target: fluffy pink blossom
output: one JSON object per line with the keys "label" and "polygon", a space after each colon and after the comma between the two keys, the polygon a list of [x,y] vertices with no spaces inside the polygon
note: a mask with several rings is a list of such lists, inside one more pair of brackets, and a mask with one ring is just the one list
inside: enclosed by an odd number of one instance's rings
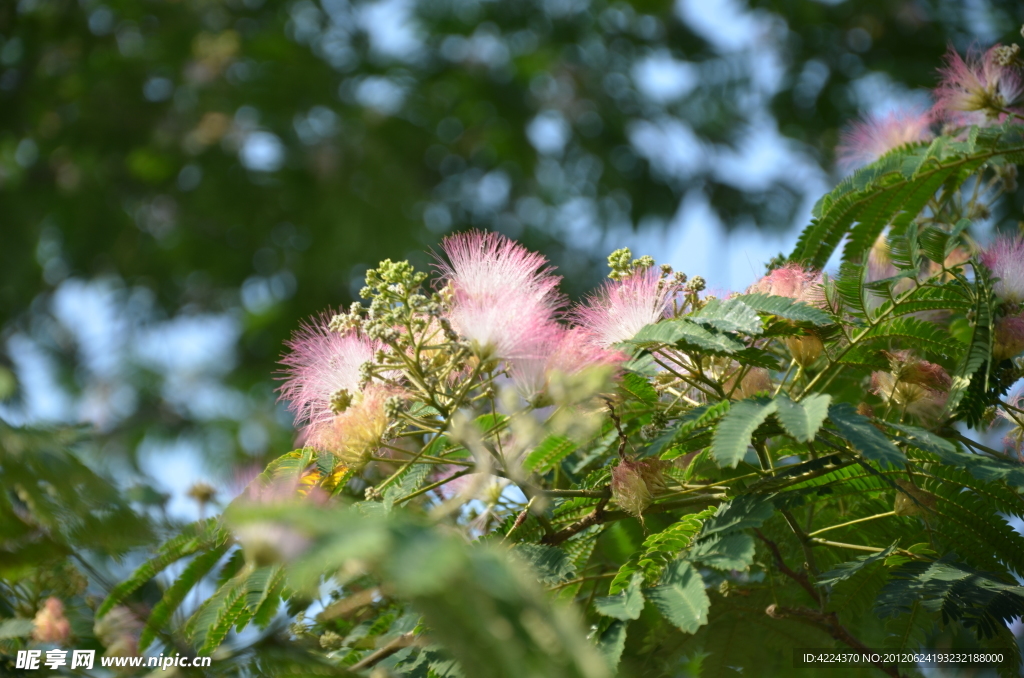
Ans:
{"label": "fluffy pink blossom", "polygon": [[677,289],[671,285],[663,284],[658,271],[649,269],[616,281],[606,282],[595,295],[590,297],[585,305],[576,309],[574,315],[577,322],[594,336],[594,340],[598,345],[607,347],[633,338],[645,326],[656,322],[667,316]]}
{"label": "fluffy pink blossom", "polygon": [[884,400],[912,415],[916,416],[928,423],[932,423],[945,407],[952,381],[946,370],[939,365],[915,357],[908,351],[896,351],[887,354],[891,367],[890,372],[874,372],[871,379],[873,392]]}
{"label": "fluffy pink blossom", "polygon": [[552,274],[546,258],[499,234],[475,231],[447,237],[441,245],[449,261],[439,264],[445,283],[450,286],[452,297],[449,318],[454,329],[473,344],[479,355],[512,358],[536,353],[534,343],[548,332],[556,310],[563,303],[556,287],[560,279]]}
{"label": "fluffy pink blossom", "polygon": [[1015,67],[1000,64],[996,54],[1001,45],[995,45],[983,54],[973,51],[969,53],[966,61],[951,47],[946,54],[946,66],[940,70],[941,80],[935,92],[936,102],[934,109],[936,117],[962,123],[981,123],[986,118],[998,118],[1002,112],[1020,103],[1024,94],[1024,84]]}
{"label": "fluffy pink blossom", "polygon": [[233,531],[234,536],[245,552],[247,560],[260,566],[292,562],[308,550],[313,542],[311,538],[293,526],[269,520],[258,520],[237,525]]}
{"label": "fluffy pink blossom", "polygon": [[318,449],[332,452],[344,463],[352,466],[364,463],[371,452],[379,447],[385,436],[389,421],[386,411],[386,402],[389,397],[399,395],[399,391],[390,387],[371,383],[365,390],[356,396],[351,405],[334,416],[330,426],[321,428],[310,438],[309,443]]}
{"label": "fluffy pink blossom", "polygon": [[796,263],[790,263],[772,271],[756,282],[748,289],[748,293],[760,293],[786,297],[820,306],[824,304],[824,292],[821,273],[803,267]]}
{"label": "fluffy pink blossom", "polygon": [[994,286],[994,294],[1002,300],[1014,303],[1024,302],[1024,239],[1020,236],[1012,238],[1004,235],[997,238],[993,244],[981,253],[981,262],[999,279]]}
{"label": "fluffy pink blossom", "polygon": [[93,630],[96,636],[106,648],[105,656],[116,657],[138,656],[138,641],[143,625],[136,615],[125,606],[118,605],[114,607],[103,616],[95,621]]}
{"label": "fluffy pink blossom", "polygon": [[664,491],[666,487],[663,472],[668,463],[654,459],[632,460],[624,459],[611,470],[611,493],[616,503],[625,511],[637,517],[641,517],[643,512],[652,502],[657,494]]}
{"label": "fluffy pink blossom", "polygon": [[523,356],[511,362],[510,374],[519,392],[528,400],[544,392],[552,373],[576,374],[588,368],[617,365],[627,358],[624,354],[592,342],[593,336],[586,329],[579,327],[568,329],[560,325],[553,324],[546,329],[543,337],[535,345],[535,352],[531,355]]}
{"label": "fluffy pink blossom", "polygon": [[1020,459],[1024,461],[1024,424],[1024,414],[1018,411],[1024,408],[1024,392],[1018,389],[1015,393],[1008,395],[1005,400],[1012,409],[1000,407],[996,409],[997,416],[1011,423],[1011,429],[1004,438],[1004,445],[1014,450]]}
{"label": "fluffy pink blossom", "polygon": [[286,345],[292,350],[281,361],[285,367],[286,380],[280,391],[282,399],[290,401],[289,409],[295,413],[297,422],[304,426],[304,438],[314,438],[333,422],[335,412],[331,401],[339,391],[346,390],[353,395],[359,391],[361,365],[373,359],[377,346],[369,340],[354,332],[343,334],[328,329],[329,318],[322,316],[309,323],[303,325]]}
{"label": "fluffy pink blossom", "polygon": [[55,597],[48,597],[43,607],[38,611],[34,619],[33,639],[37,642],[64,645],[71,635],[70,623],[65,616],[64,606],[61,600]]}
{"label": "fluffy pink blossom", "polygon": [[843,133],[837,152],[840,165],[846,170],[871,163],[890,151],[910,143],[929,141],[934,137],[931,127],[932,119],[931,113],[893,112],[883,116],[877,116],[857,123]]}

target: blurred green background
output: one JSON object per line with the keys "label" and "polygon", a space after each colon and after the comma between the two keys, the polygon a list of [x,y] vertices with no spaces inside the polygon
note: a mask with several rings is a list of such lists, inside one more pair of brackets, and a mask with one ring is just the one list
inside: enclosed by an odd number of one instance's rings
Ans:
{"label": "blurred green background", "polygon": [[304,316],[351,302],[366,266],[386,257],[430,266],[429,251],[446,232],[473,227],[500,230],[547,254],[565,277],[565,291],[576,298],[602,279],[607,251],[626,244],[709,280],[713,287],[738,289],[757,277],[765,260],[792,243],[814,200],[836,180],[832,154],[842,127],[857,116],[898,106],[926,107],[940,57],[950,42],[960,48],[1018,37],[1024,6],[1008,0],[704,0],[609,2],[598,0],[379,0],[371,3],[342,0],[5,0],[0,5],[0,415],[11,424],[83,423],[96,429],[92,460],[139,484],[138,497],[188,512],[185,488],[203,477],[231,492],[232,476],[292,446],[291,418],[276,401],[272,376],[284,340]]}

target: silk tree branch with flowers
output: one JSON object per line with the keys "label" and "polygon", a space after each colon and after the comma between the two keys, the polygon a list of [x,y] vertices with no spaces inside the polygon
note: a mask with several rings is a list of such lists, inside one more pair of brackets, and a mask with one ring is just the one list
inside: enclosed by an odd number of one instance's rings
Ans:
{"label": "silk tree branch with flowers", "polygon": [[[496,233],[467,232],[445,239],[432,272],[387,260],[367,273],[362,304],[309,321],[290,342],[280,391],[300,423],[299,448],[274,462],[220,518],[202,522],[177,558],[191,557],[192,584],[220,567],[217,592],[176,632],[202,652],[231,651],[230,629],[273,627],[283,598],[292,624],[282,638],[307,652],[324,671],[435,676],[732,675],[735,666],[754,675],[789,675],[794,648],[970,648],[998,654],[1000,675],[1019,675],[1021,655],[1008,623],[1024,613],[1024,539],[1008,521],[1024,517],[1024,412],[1013,386],[1024,374],[1024,242],[1018,234],[979,244],[977,226],[1014,187],[1024,148],[1019,50],[997,46],[980,55],[949,55],[932,111],[863,122],[850,131],[839,154],[849,163],[867,163],[821,200],[794,251],[743,292],[709,295],[703,281],[622,249],[609,256],[610,280],[581,304],[561,297],[558,277],[543,257]],[[101,615],[176,558],[161,556],[114,592]],[[877,664],[850,669],[851,674],[915,675],[918,666]],[[168,588],[167,608],[180,605],[190,584]],[[839,272],[821,270],[842,245]],[[142,634],[151,643],[167,613]]]}

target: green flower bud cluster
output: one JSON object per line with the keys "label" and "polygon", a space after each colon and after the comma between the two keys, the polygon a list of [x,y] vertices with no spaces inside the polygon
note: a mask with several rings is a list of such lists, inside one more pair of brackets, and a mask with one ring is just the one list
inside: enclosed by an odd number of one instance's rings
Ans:
{"label": "green flower bud cluster", "polygon": [[628,248],[621,248],[611,253],[607,259],[610,269],[609,278],[616,280],[620,280],[628,277],[639,271],[644,271],[651,268],[655,265],[654,259],[647,255],[642,256],[636,259],[632,259],[632,251]]}

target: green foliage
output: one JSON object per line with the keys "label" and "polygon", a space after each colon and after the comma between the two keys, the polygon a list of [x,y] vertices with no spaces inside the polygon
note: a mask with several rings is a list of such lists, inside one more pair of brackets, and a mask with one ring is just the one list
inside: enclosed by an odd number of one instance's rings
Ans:
{"label": "green foliage", "polygon": [[536,544],[522,543],[515,546],[512,552],[524,559],[535,572],[539,581],[550,585],[562,583],[572,578],[575,568],[571,559],[565,551],[553,547]]}
{"label": "green foliage", "polygon": [[1019,128],[1013,125],[980,129],[978,134],[963,141],[953,141],[946,137],[939,137],[929,146],[909,146],[887,155],[883,159],[856,172],[819,201],[814,210],[814,219],[801,235],[789,259],[805,262],[814,268],[822,268],[841,241],[847,239],[843,254],[843,261],[858,261],[888,224],[893,224],[897,231],[914,219],[940,188],[948,184],[956,188],[984,164],[1005,156],[1011,157],[1024,151]]}
{"label": "green foliage", "polygon": [[578,448],[572,440],[562,436],[550,436],[543,441],[535,449],[530,452],[524,461],[524,469],[541,473],[549,471],[574,452]]}
{"label": "green foliage", "polygon": [[230,548],[230,544],[224,543],[195,557],[182,573],[166,591],[160,601],[153,609],[139,638],[139,648],[143,650],[149,646],[159,631],[163,629],[175,612],[180,606],[189,592],[198,584],[200,580],[212,570]]}
{"label": "green foliage", "polygon": [[645,590],[644,594],[658,609],[667,620],[685,633],[694,633],[703,625],[707,623],[710,604],[703,579],[697,570],[687,562],[680,560],[669,565],[662,577],[661,584],[652,588]]}
{"label": "green foliage", "polygon": [[867,568],[878,562],[883,561],[893,553],[896,547],[896,542],[885,549],[876,553],[860,557],[842,564],[822,574],[816,578],[816,584],[820,586],[831,586],[851,578]]}
{"label": "green foliage", "polygon": [[808,323],[819,326],[826,326],[833,323],[833,319],[826,313],[810,304],[785,297],[756,293],[737,296],[735,300],[761,313],[798,322]]}
{"label": "green foliage", "polygon": [[[819,265],[846,240],[840,275],[823,277],[787,264],[780,274],[795,276],[793,298],[750,293],[722,300],[703,294],[704,284],[621,250],[612,256],[614,281],[650,268],[669,300],[635,336],[605,352],[587,328],[562,326],[573,345],[539,342],[535,354],[506,356],[498,343],[459,334],[456,281],[433,292],[411,263],[386,261],[366,275],[368,308],[353,307],[331,326],[374,343],[331,433],[277,458],[219,516],[187,525],[160,524],[162,543],[139,546],[132,539],[87,542],[120,518],[149,538],[154,530],[117,491],[61,448],[30,456],[31,433],[0,429],[0,464],[12,487],[0,495],[2,568],[0,592],[0,648],[4,653],[34,644],[28,625],[52,599],[68,600],[78,628],[95,628],[97,646],[111,646],[109,628],[144,611],[140,647],[244,657],[267,675],[385,672],[398,676],[541,676],[679,675],[697,665],[703,676],[788,675],[795,647],[922,647],[941,641],[959,648],[1014,650],[1004,674],[1021,663],[1006,622],[1024,613],[1024,539],[1010,521],[1024,516],[1024,478],[1018,458],[966,433],[963,424],[986,430],[1010,424],[1005,447],[1020,446],[1024,428],[1006,388],[1024,372],[1008,357],[1005,318],[1019,312],[972,251],[969,212],[991,207],[960,189],[971,178],[1006,187],[1006,162],[1024,159],[1018,129],[999,125],[896,149],[846,181],[821,202],[792,259]],[[94,615],[79,601],[91,582],[68,560],[79,553],[129,557],[136,568],[110,589]],[[881,280],[865,258],[885,230],[894,274]],[[212,591],[205,600],[191,602],[194,591]]]}
{"label": "green foliage", "polygon": [[721,467],[735,467],[744,457],[750,444],[752,434],[768,417],[776,411],[776,401],[759,399],[757,400],[744,400],[732,406],[717,428],[711,452]]}
{"label": "green foliage", "polygon": [[784,396],[774,400],[776,407],[775,413],[782,425],[790,435],[799,442],[812,442],[829,413],[829,405],[832,398],[827,394],[812,394],[799,401],[793,401]]}
{"label": "green foliage", "polygon": [[155,556],[143,564],[127,579],[114,588],[97,610],[97,616],[102,617],[116,605],[120,603],[170,565],[182,559],[208,549],[219,547],[231,538],[229,533],[220,526],[214,518],[188,525],[176,536],[163,543]]}
{"label": "green foliage", "polygon": [[644,581],[652,583],[657,581],[663,569],[685,549],[691,544],[694,537],[701,529],[704,520],[714,513],[715,509],[708,509],[699,513],[686,515],[676,522],[645,539],[640,549],[636,552],[621,566],[610,584],[610,593],[615,594],[623,591],[634,582],[637,573],[643,574]]}
{"label": "green foliage", "polygon": [[829,407],[829,418],[840,434],[851,443],[854,449],[870,460],[888,464],[902,464],[905,460],[905,456],[894,444],[865,417],[860,415],[849,404],[841,403]]}
{"label": "green foliage", "polygon": [[731,299],[724,302],[714,298],[691,317],[699,324],[708,326],[723,332],[737,332],[755,336],[763,333],[762,320],[755,310],[760,310],[746,304],[740,299]]}
{"label": "green foliage", "polygon": [[643,572],[634,572],[631,577],[627,586],[616,594],[604,597],[599,597],[594,600],[595,609],[598,613],[620,620],[634,620],[639,618],[644,606],[645,599],[641,589],[644,578]]}
{"label": "green foliage", "polygon": [[666,344],[717,354],[730,355],[744,349],[744,345],[738,340],[725,333],[709,329],[693,320],[684,318],[661,322],[643,327],[631,341],[638,346],[648,347]]}
{"label": "green foliage", "polygon": [[908,563],[892,571],[890,581],[882,590],[877,603],[878,613],[884,616],[896,616],[913,612],[916,605],[931,612],[940,612],[944,625],[956,621],[976,631],[979,636],[991,638],[998,630],[1000,625],[1024,614],[1024,587],[1006,583],[991,573],[980,572],[958,562],[950,555],[934,562]]}

